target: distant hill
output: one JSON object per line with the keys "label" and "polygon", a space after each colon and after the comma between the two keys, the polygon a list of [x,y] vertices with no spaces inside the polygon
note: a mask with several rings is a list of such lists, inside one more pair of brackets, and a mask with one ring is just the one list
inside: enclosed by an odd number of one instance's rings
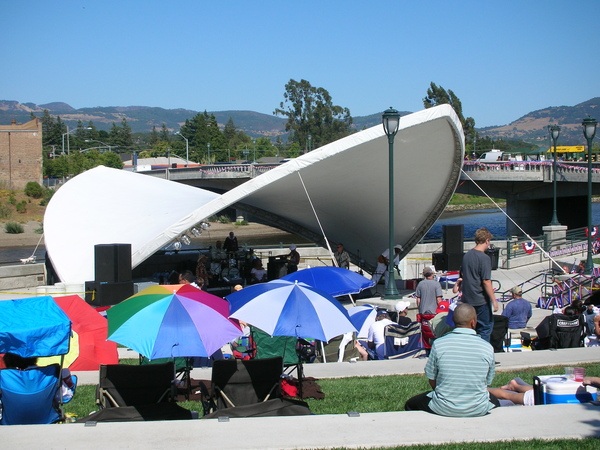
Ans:
{"label": "distant hill", "polygon": [[561,129],[558,145],[581,145],[586,144],[581,125],[582,121],[589,115],[600,121],[600,96],[587,101],[574,106],[549,107],[531,112],[508,125],[482,128],[477,130],[481,136],[488,136],[494,139],[498,138],[520,140],[542,146],[549,146],[549,138],[548,125],[559,125]]}
{"label": "distant hill", "polygon": [[[156,107],[137,106],[119,107],[90,107],[75,109],[66,103],[56,102],[40,105],[15,101],[0,100],[0,124],[10,124],[12,120],[22,123],[29,121],[32,112],[40,118],[46,108],[53,116],[58,116],[71,127],[75,126],[80,119],[85,125],[91,120],[98,129],[108,131],[113,123],[120,123],[125,117],[133,132],[149,133],[154,125],[159,129],[164,124],[171,130],[178,130],[185,121],[196,115],[198,111],[183,109],[167,109]],[[574,106],[549,107],[532,112],[507,125],[482,128],[477,129],[481,135],[496,139],[502,138],[520,140],[542,146],[548,146],[548,125],[557,124],[561,126],[559,145],[580,145],[585,143],[581,129],[581,122],[588,114],[600,121],[600,96]],[[208,112],[214,114],[219,124],[223,127],[231,117],[237,128],[252,137],[268,137],[273,138],[286,135],[285,124],[287,119],[257,112],[232,110]],[[353,128],[359,130],[380,124],[382,111],[371,115],[353,117]],[[410,113],[401,111],[402,116]]]}

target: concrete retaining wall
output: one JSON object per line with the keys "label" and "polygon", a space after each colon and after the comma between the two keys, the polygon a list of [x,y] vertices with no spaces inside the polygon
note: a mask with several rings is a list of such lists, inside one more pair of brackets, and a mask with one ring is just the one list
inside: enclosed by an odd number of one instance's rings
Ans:
{"label": "concrete retaining wall", "polygon": [[12,290],[22,288],[41,286],[45,284],[45,266],[41,263],[36,264],[28,264],[12,266],[6,266],[0,267],[0,290]]}

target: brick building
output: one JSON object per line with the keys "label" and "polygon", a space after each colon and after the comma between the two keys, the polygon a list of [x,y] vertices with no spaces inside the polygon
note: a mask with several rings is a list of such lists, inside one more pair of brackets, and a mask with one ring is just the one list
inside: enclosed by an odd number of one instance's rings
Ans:
{"label": "brick building", "polygon": [[42,153],[42,125],[40,120],[36,118],[24,124],[16,124],[15,120],[11,125],[0,125],[0,189],[23,189],[29,181],[35,181],[42,184],[42,166],[43,162]]}

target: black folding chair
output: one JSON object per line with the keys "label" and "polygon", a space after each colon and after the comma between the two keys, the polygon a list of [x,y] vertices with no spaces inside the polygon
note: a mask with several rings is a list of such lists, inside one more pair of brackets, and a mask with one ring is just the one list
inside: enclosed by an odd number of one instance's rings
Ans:
{"label": "black folding chair", "polygon": [[248,405],[267,401],[276,398],[281,398],[281,376],[283,372],[283,359],[279,357],[271,358],[247,360],[238,360],[234,359],[214,361],[211,380],[213,405],[218,409],[229,408]]}
{"label": "black folding chair", "polygon": [[96,396],[96,403],[102,408],[147,405],[174,401],[175,388],[174,384],[175,372],[173,361],[162,364],[142,365],[100,365],[99,378],[99,384]]}

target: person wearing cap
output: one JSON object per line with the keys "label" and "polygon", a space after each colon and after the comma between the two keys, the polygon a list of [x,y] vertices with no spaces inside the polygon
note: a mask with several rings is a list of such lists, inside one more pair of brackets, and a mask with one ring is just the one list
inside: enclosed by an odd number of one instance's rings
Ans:
{"label": "person wearing cap", "polygon": [[521,286],[516,286],[511,289],[511,293],[513,298],[507,305],[502,314],[504,316],[508,318],[509,328],[512,329],[525,328],[529,319],[532,317],[532,307],[530,303],[522,297],[522,290]]}
{"label": "person wearing cap", "polygon": [[373,359],[377,359],[384,360],[384,345],[385,339],[384,334],[384,330],[386,326],[394,323],[390,317],[387,310],[383,309],[378,309],[375,321],[370,327],[368,333],[368,338],[367,340],[369,356]]}
{"label": "person wearing cap", "polygon": [[448,301],[443,300],[439,303],[436,310],[436,314],[430,321],[430,325],[433,333],[436,338],[438,338],[450,332],[454,329],[454,323],[452,320],[452,308],[457,306],[455,304],[451,307]]}
{"label": "person wearing cap", "polygon": [[396,303],[395,308],[398,316],[397,319],[397,323],[402,326],[407,326],[411,324],[412,320],[407,316],[410,303],[409,301],[400,301]]}
{"label": "person wearing cap", "polygon": [[346,269],[350,269],[350,257],[348,253],[344,248],[343,244],[338,242],[337,246],[337,250],[334,255],[337,263],[338,267]]}
{"label": "person wearing cap", "polygon": [[[386,248],[383,252],[379,255],[377,264],[376,269],[372,276],[372,281],[377,285],[384,274],[385,276],[385,285],[387,286],[388,281],[389,255],[389,249]],[[399,263],[399,256],[402,250],[402,246],[397,244],[394,248],[394,266],[397,266]]]}
{"label": "person wearing cap", "polygon": [[417,286],[415,293],[417,306],[420,314],[424,315],[427,314],[434,314],[439,303],[443,299],[441,283],[434,279],[434,272],[430,266],[426,266],[423,270],[424,279]]}
{"label": "person wearing cap", "polygon": [[290,252],[287,256],[287,273],[289,274],[293,273],[297,271],[300,260],[300,256],[297,250],[296,251],[297,246],[295,244],[291,244],[289,248]]}

